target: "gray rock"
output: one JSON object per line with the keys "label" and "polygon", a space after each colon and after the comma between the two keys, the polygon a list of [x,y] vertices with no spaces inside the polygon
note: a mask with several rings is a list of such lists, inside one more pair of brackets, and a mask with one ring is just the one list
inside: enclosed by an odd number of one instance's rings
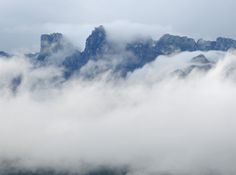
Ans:
{"label": "gray rock", "polygon": [[192,64],[193,63],[206,64],[210,63],[210,61],[204,56],[206,55],[201,54],[191,59]]}
{"label": "gray rock", "polygon": [[183,36],[185,37],[183,37],[167,34],[166,34],[159,39],[156,44],[156,51],[157,53],[165,55],[170,54],[176,51],[193,51],[197,50],[197,45],[194,39]]}
{"label": "gray rock", "polygon": [[9,58],[11,55],[3,51],[0,51],[0,57],[2,57]]}

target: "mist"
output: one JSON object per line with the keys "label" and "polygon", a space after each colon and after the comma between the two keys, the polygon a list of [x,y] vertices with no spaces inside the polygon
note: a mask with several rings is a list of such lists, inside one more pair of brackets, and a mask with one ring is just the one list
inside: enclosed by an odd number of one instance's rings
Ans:
{"label": "mist", "polygon": [[[114,77],[108,71],[93,80],[87,81],[80,77],[75,77],[65,84],[57,85],[64,80],[59,79],[52,81],[52,77],[59,76],[63,70],[52,66],[32,69],[32,64],[23,56],[16,56],[11,59],[0,59],[1,70],[0,103],[0,162],[8,161],[11,166],[21,169],[51,168],[63,171],[76,172],[80,173],[103,166],[128,169],[128,174],[134,175],[147,174],[232,174],[236,173],[234,163],[236,159],[236,144],[235,140],[236,124],[235,117],[236,93],[235,74],[236,56],[234,51],[224,52],[211,51],[204,53],[210,61],[216,64],[209,72],[195,71],[185,78],[172,75],[175,70],[189,66],[191,58],[203,52],[185,52],[167,56],[159,56],[155,61],[128,75],[126,79]],[[9,87],[9,79],[19,75],[24,77],[20,86],[13,94]]]}

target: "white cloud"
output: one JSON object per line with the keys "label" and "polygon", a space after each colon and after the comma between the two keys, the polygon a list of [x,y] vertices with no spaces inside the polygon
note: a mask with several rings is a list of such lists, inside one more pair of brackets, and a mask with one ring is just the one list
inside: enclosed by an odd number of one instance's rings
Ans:
{"label": "white cloud", "polygon": [[[189,59],[199,54],[199,52],[183,53],[168,57],[161,57],[154,62],[130,75],[127,80],[113,81],[85,81],[76,79],[59,88],[39,89],[33,92],[29,91],[30,80],[36,77],[34,72],[25,74],[26,80],[15,97],[0,97],[0,157],[11,159],[19,158],[21,166],[43,166],[61,168],[69,167],[72,171],[81,168],[81,161],[93,165],[105,164],[117,166],[122,165],[129,165],[132,170],[131,174],[166,172],[177,174],[188,173],[194,174],[205,173],[210,171],[227,174],[236,172],[234,164],[235,160],[235,143],[234,139],[235,131],[235,100],[236,96],[234,76],[235,72],[231,73],[232,77],[226,77],[229,65],[233,65],[235,57],[234,53],[209,52],[205,54],[212,60],[216,58],[222,60],[209,72],[205,74],[194,73],[185,79],[171,78],[160,73],[166,71],[174,70],[179,66],[186,65]],[[51,76],[51,71],[45,74],[46,69],[36,73],[37,77]],[[23,66],[26,72],[29,66]],[[6,63],[0,62],[0,66]],[[164,68],[165,64],[168,70]]]}

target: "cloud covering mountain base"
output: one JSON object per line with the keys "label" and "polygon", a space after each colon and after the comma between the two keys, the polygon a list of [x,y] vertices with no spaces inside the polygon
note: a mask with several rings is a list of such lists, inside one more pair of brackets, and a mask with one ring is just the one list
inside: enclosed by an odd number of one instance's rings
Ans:
{"label": "cloud covering mountain base", "polygon": [[[94,80],[88,81],[81,78],[75,78],[63,84],[58,83],[64,80],[53,78],[61,73],[61,69],[49,66],[32,70],[31,65],[25,58],[1,59],[0,64],[1,69],[0,112],[0,159],[2,163],[2,171],[7,167],[13,167],[20,170],[25,169],[34,170],[38,168],[46,168],[75,173],[82,173],[101,167],[111,167],[115,169],[123,169],[129,175],[156,174],[235,174],[236,148],[235,134],[236,130],[235,107],[236,92],[235,73],[236,57],[234,52],[222,52],[213,51],[209,52],[185,52],[169,56],[160,56],[153,62],[131,73],[125,79],[114,77],[107,72]],[[193,70],[188,76],[183,77],[173,74],[177,69],[183,69],[189,66],[190,59],[202,53],[213,63],[214,67],[208,71]],[[23,76],[21,85],[14,93],[9,90],[10,79],[19,75]]]}

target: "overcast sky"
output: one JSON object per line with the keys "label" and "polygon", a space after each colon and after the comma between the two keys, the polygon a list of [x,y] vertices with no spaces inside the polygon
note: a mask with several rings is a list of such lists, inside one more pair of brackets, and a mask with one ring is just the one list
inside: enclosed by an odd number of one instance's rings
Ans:
{"label": "overcast sky", "polygon": [[[159,26],[170,29],[174,32],[195,37],[211,38],[213,39],[218,36],[236,37],[235,23],[236,15],[235,11],[236,7],[236,0],[65,0],[67,1],[59,0],[0,0],[0,21],[1,25],[0,32],[0,50],[12,50],[22,48],[28,48],[37,50],[39,37],[40,33],[54,32],[52,31],[69,33],[73,30],[73,36],[77,33],[81,33],[85,35],[89,34],[86,30],[91,30],[92,27],[99,24],[106,24],[113,23],[117,21],[128,21],[132,24],[142,24],[148,26]],[[123,26],[121,30],[126,30]],[[91,26],[89,27],[82,27],[84,26]]]}

